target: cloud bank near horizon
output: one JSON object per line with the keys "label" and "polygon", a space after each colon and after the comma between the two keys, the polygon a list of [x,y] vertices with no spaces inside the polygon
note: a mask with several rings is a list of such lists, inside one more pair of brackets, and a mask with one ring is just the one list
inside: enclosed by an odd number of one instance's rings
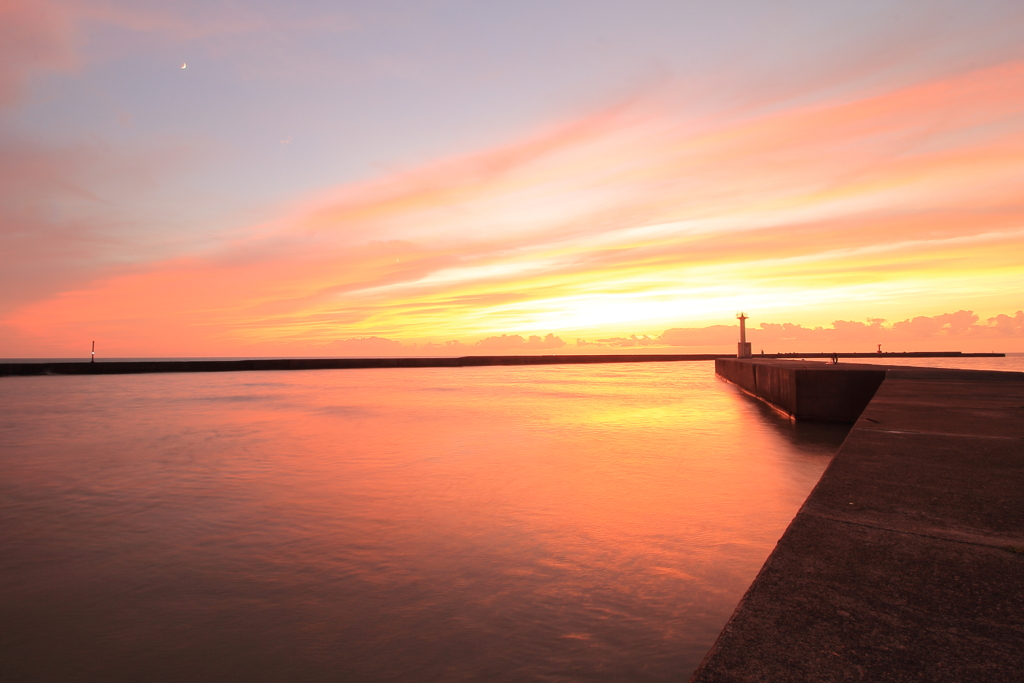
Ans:
{"label": "cloud bank near horizon", "polygon": [[[748,340],[755,345],[761,344],[774,350],[793,351],[832,350],[841,346],[844,351],[855,345],[898,344],[944,342],[956,343],[987,342],[1014,343],[1024,339],[1024,311],[1016,311],[1014,315],[1000,314],[983,321],[973,311],[961,310],[935,316],[918,316],[889,324],[883,318],[870,319],[866,322],[837,320],[829,326],[806,327],[792,323],[764,323],[748,328]],[[676,346],[700,346],[718,344],[734,344],[737,340],[738,325],[686,329],[676,328],[665,331],[659,338],[665,343]]]}
{"label": "cloud bank near horizon", "polygon": [[[984,321],[971,311],[962,310],[936,316],[918,316],[889,324],[883,318],[865,321],[834,321],[830,326],[808,327],[792,323],[764,323],[748,328],[748,340],[768,352],[873,351],[878,343],[890,350],[936,350],[906,348],[890,349],[892,345],[925,344],[1024,343],[1024,311],[994,316]],[[695,328],[670,328],[658,335],[636,335],[588,340],[578,337],[573,344],[550,332],[545,335],[495,335],[475,341],[447,340],[443,342],[408,343],[376,336],[335,340],[321,349],[325,354],[346,356],[471,355],[551,353],[565,354],[623,352],[686,352],[687,348],[709,351],[731,352],[738,339],[738,325],[715,325]],[[964,350],[950,347],[942,350]]]}

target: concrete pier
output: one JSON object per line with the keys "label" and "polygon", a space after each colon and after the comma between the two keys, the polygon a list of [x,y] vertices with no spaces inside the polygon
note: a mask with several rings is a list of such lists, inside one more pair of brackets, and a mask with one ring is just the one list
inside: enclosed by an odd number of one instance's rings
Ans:
{"label": "concrete pier", "polygon": [[[814,364],[788,361],[716,361],[724,377],[734,376],[747,391],[770,398],[776,407],[800,418],[807,398],[832,381],[837,390],[862,391],[879,371],[883,377],[840,450],[766,562],[691,682],[926,681],[930,683],[980,681],[996,683],[1022,680],[1024,669],[1024,374],[820,364],[818,380],[797,379]],[[795,393],[779,399],[772,381],[781,377]],[[843,415],[861,396],[848,402],[834,401]],[[844,369],[858,378],[843,378]]]}
{"label": "concrete pier", "polygon": [[732,358],[715,359],[716,374],[726,379],[792,417],[801,420],[855,422],[869,403],[880,385],[886,378],[923,379],[965,379],[998,381],[1024,379],[1024,373],[977,370],[959,370],[864,364],[827,364],[811,361],[743,360]]}

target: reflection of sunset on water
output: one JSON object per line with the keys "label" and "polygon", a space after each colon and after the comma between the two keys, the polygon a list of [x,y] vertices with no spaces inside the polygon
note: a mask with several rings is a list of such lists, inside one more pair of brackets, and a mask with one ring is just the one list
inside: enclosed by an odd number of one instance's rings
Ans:
{"label": "reflection of sunset on water", "polygon": [[[0,425],[10,435],[0,493],[12,502],[3,533],[10,576],[29,587],[4,596],[7,613],[30,608],[53,638],[96,651],[52,657],[100,672],[127,656],[146,672],[163,652],[189,647],[180,634],[218,624],[209,652],[226,667],[252,667],[247,648],[262,650],[264,667],[292,667],[289,680],[313,680],[320,669],[408,679],[411,671],[450,671],[491,680],[528,680],[566,668],[616,681],[644,673],[656,680],[694,668],[845,434],[845,429],[799,428],[714,378],[710,362],[616,366],[371,370],[161,375],[138,377],[8,379]],[[194,657],[160,664],[166,680],[183,679],[195,664]],[[128,619],[140,633],[128,642],[111,636]],[[44,421],[55,425],[47,439],[30,438]],[[89,619],[57,618],[89,605]],[[34,560],[54,553],[65,558],[55,564]],[[434,651],[461,653],[437,661]],[[68,582],[93,586],[80,594]]]}

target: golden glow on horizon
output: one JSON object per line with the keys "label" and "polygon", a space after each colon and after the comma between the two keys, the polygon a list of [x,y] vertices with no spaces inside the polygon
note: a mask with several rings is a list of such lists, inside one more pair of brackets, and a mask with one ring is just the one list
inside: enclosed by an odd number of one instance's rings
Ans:
{"label": "golden glow on horizon", "polygon": [[60,349],[71,339],[101,337],[132,355],[231,355],[262,348],[307,350],[340,338],[375,335],[403,339],[469,339],[491,334],[657,334],[669,326],[728,324],[735,309],[756,309],[762,321],[826,324],[836,319],[901,318],[973,308],[988,316],[1022,309],[1024,278],[1024,207],[1020,199],[1020,169],[1024,167],[1024,65],[1015,63],[886,93],[716,121],[680,121],[670,109],[635,109],[604,114],[532,141],[321,194],[271,226],[253,226],[249,237],[208,254],[138,266],[78,290],[26,305],[3,321],[21,344]]}

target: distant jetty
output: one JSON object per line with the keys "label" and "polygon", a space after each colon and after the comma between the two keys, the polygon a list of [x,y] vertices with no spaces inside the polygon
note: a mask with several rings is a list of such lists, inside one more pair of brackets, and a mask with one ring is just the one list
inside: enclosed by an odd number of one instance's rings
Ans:
{"label": "distant jetty", "polygon": [[[450,357],[366,358],[285,358],[222,360],[143,360],[15,362],[0,363],[0,376],[133,374],[189,372],[267,371],[294,370],[394,368],[453,367],[572,364],[701,361],[711,361],[723,358],[734,358],[735,354],[652,354],[509,355]],[[897,358],[1002,357],[1003,353],[966,353],[950,351],[944,352],[853,353],[801,353],[757,354],[756,358],[784,359],[817,358],[866,358],[889,359]]]}

